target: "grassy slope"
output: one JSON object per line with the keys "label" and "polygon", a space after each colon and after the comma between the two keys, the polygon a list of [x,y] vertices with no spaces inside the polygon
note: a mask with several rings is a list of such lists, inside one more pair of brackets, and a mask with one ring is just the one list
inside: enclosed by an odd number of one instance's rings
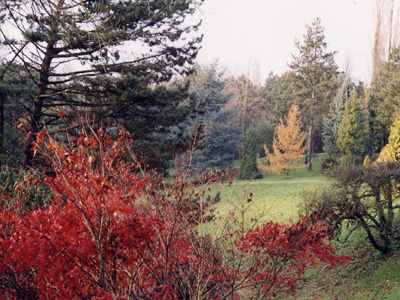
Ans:
{"label": "grassy slope", "polygon": [[365,240],[365,235],[362,231],[354,235],[347,243],[341,244],[337,242],[332,242],[339,253],[351,256],[353,260],[346,265],[331,269],[325,266],[317,266],[309,271],[302,290],[300,290],[297,299],[310,299],[315,292],[324,295],[324,299],[383,299],[400,299],[400,250],[391,255],[384,257],[372,248]]}
{"label": "grassy slope", "polygon": [[[365,235],[361,232],[352,237],[346,244],[334,243],[339,253],[352,256],[354,260],[347,265],[332,270],[323,266],[317,266],[308,273],[303,288],[299,292],[297,299],[310,299],[315,292],[325,295],[324,299],[400,299],[400,251],[386,257],[382,257],[365,242]],[[231,187],[223,186],[214,186],[213,191],[221,191],[221,199],[216,208],[217,215],[224,216],[236,209],[236,212],[246,209],[245,216],[247,220],[258,219],[258,222],[270,220],[287,222],[291,218],[296,219],[298,215],[298,208],[302,200],[303,191],[314,191],[328,185],[328,181],[320,172],[319,158],[315,157],[313,167],[313,171],[309,172],[303,169],[291,172],[288,179],[283,175],[276,175],[265,173],[263,178],[255,181],[235,181]],[[250,192],[253,196],[249,197]]]}

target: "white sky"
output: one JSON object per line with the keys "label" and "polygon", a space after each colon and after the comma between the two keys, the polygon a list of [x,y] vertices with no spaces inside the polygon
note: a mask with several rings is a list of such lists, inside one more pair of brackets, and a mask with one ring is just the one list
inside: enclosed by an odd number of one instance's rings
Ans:
{"label": "white sky", "polygon": [[350,60],[351,75],[355,78],[366,82],[370,82],[371,58],[375,19],[374,15],[375,5],[375,0],[206,0],[201,7],[203,22],[201,30],[204,35],[202,46],[197,59],[200,64],[207,64],[218,58],[221,65],[227,67],[227,71],[236,75],[247,74],[250,65],[250,76],[263,83],[270,71],[279,74],[288,70],[287,63],[292,62],[292,53],[296,55],[295,38],[301,41],[306,31],[305,24],[310,25],[313,20],[320,16],[324,28],[328,51],[338,51],[335,60],[340,70],[344,70]]}
{"label": "white sky", "polygon": [[375,0],[206,0],[200,8],[203,21],[200,31],[204,36],[202,47],[196,60],[201,64],[208,64],[218,58],[220,65],[227,68],[227,73],[237,75],[250,73],[251,78],[263,84],[271,70],[278,75],[290,69],[287,64],[292,61],[292,54],[298,54],[295,45],[295,38],[302,41],[306,30],[305,26],[311,24],[314,19],[320,16],[324,29],[329,51],[338,51],[335,60],[340,70],[344,70],[349,62],[352,76],[369,84],[371,67],[371,55],[375,25]]}

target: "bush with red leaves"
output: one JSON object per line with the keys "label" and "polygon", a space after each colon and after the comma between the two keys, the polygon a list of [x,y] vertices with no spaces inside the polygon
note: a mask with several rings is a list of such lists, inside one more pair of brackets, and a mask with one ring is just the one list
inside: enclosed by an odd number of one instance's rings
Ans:
{"label": "bush with red leaves", "polygon": [[[187,181],[182,179],[164,186],[160,177],[142,170],[135,160],[129,162],[125,158],[130,152],[130,135],[122,131],[118,140],[113,140],[101,129],[96,132],[92,128],[77,139],[64,144],[54,141],[43,132],[38,135],[38,150],[47,156],[55,171],[47,177],[46,182],[54,193],[54,198],[49,206],[29,211],[14,210],[9,207],[0,207],[0,298],[5,299],[201,299],[241,299],[240,295],[271,298],[280,293],[295,294],[299,277],[309,265],[321,261],[332,266],[347,259],[335,257],[333,249],[325,242],[327,236],[323,223],[313,224],[306,217],[295,223],[284,225],[270,222],[244,233],[242,229],[229,232],[223,238],[216,238],[208,234],[199,234],[198,229],[203,217],[199,197],[189,189]],[[228,250],[223,246],[231,242],[235,245]],[[188,203],[194,203],[192,207],[196,211],[188,210]]]}

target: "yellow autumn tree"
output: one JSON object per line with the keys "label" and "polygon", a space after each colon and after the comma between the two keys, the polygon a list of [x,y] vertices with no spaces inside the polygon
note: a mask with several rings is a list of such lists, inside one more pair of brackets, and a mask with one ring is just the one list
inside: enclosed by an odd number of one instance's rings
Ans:
{"label": "yellow autumn tree", "polygon": [[297,166],[301,155],[305,152],[306,148],[304,145],[304,141],[306,136],[306,132],[302,132],[300,127],[301,121],[299,115],[299,105],[292,105],[288,114],[285,119],[285,123],[281,120],[278,126],[275,128],[273,144],[273,153],[270,153],[266,145],[264,145],[265,152],[269,162],[269,165],[265,165],[260,162],[260,167],[262,170],[280,174],[280,173],[285,172],[287,177],[289,175],[289,171],[303,167]]}
{"label": "yellow autumn tree", "polygon": [[400,114],[398,114],[394,122],[391,127],[388,142],[383,148],[377,160],[377,162],[393,161],[400,161]]}

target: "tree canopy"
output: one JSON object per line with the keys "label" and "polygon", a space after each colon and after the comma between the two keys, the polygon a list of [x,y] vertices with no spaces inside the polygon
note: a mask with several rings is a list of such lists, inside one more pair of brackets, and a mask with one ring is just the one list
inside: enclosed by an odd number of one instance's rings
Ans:
{"label": "tree canopy", "polygon": [[377,152],[387,143],[390,127],[394,121],[397,113],[400,111],[400,91],[399,87],[400,81],[400,48],[394,48],[391,53],[388,61],[382,64],[379,74],[376,80],[372,82],[371,88],[370,99],[371,122],[373,126],[373,134],[375,138],[377,146]]}
{"label": "tree canopy", "polygon": [[351,86],[351,82],[349,77],[345,77],[342,84],[338,90],[333,102],[330,103],[328,115],[323,119],[323,130],[322,134],[323,142],[323,148],[325,155],[324,161],[326,165],[334,165],[338,164],[341,156],[342,156],[342,152],[339,148],[337,143],[339,130],[345,107],[345,104],[348,99],[350,95]]}
{"label": "tree canopy", "polygon": [[391,127],[388,142],[384,147],[380,153],[380,154],[377,160],[378,162],[393,161],[400,161],[400,115],[397,115],[397,116],[394,122]]}
{"label": "tree canopy", "polygon": [[152,108],[162,104],[155,103],[149,108],[148,99],[163,98],[164,89],[152,91],[155,84],[169,80],[176,73],[182,74],[188,71],[197,53],[202,36],[188,38],[187,34],[196,30],[200,23],[192,24],[186,20],[187,15],[192,15],[202,0],[195,2],[190,0],[168,2],[163,0],[151,1],[97,1],[59,0],[55,1],[39,0],[5,0],[0,2],[0,21],[18,31],[7,32],[2,26],[0,33],[2,45],[12,53],[15,62],[20,63],[35,83],[35,90],[29,98],[30,104],[26,106],[27,118],[24,122],[28,137],[24,151],[24,164],[28,165],[32,164],[33,154],[32,148],[44,120],[48,126],[59,122],[58,112],[62,109],[67,119],[78,111],[90,109],[100,118],[115,116],[133,111],[140,116],[138,124],[152,112]]}
{"label": "tree canopy", "polygon": [[344,114],[341,121],[340,126],[338,133],[338,138],[337,142],[340,149],[350,156],[352,162],[358,163],[362,162],[367,151],[367,134],[368,130],[365,118],[362,111],[361,105],[357,96],[357,93],[353,91],[350,96],[349,100],[346,102],[345,107]]}
{"label": "tree canopy", "polygon": [[[321,21],[318,17],[310,26],[306,26],[307,32],[304,36],[304,42],[296,41],[296,46],[299,52],[298,56],[293,55],[293,60],[289,65],[296,75],[297,79],[297,92],[305,115],[304,116],[308,126],[308,133],[307,146],[308,144],[307,156],[308,170],[311,170],[311,157],[314,140],[314,122],[321,124],[325,109],[328,105],[336,91],[336,80],[334,80],[337,75],[337,67],[334,61],[335,52],[327,52],[327,44],[325,40],[324,29],[321,24]],[[316,128],[323,128],[319,124]]]}
{"label": "tree canopy", "polygon": [[190,91],[196,99],[196,103],[201,107],[201,112],[193,121],[192,126],[197,127],[201,126],[202,130],[198,145],[194,145],[197,149],[193,154],[193,166],[197,172],[203,172],[210,168],[220,168],[231,167],[234,159],[237,155],[238,150],[235,144],[245,139],[240,126],[235,126],[231,120],[237,116],[237,110],[234,108],[227,108],[226,105],[233,95],[226,88],[227,81],[224,77],[224,72],[219,65],[217,61],[207,66],[198,66],[195,73],[190,78]]}

